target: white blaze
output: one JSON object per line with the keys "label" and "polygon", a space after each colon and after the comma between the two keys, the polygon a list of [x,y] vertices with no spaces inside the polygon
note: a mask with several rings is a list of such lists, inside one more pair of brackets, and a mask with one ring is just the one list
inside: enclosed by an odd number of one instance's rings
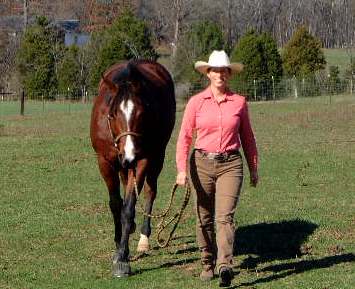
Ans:
{"label": "white blaze", "polygon": [[[120,105],[120,108],[124,114],[127,122],[127,129],[128,133],[130,131],[129,122],[133,112],[134,106],[133,102],[130,100],[126,100],[128,101],[122,101]],[[132,138],[129,134],[126,138],[126,142],[124,147],[125,155],[125,159],[129,160],[127,161],[132,161],[134,158],[134,145],[132,139]]]}

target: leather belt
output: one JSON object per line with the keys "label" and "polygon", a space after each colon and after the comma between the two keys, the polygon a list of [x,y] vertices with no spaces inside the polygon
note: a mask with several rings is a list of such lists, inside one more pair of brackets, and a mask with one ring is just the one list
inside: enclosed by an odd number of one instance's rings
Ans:
{"label": "leather belt", "polygon": [[195,149],[195,151],[199,152],[202,156],[211,160],[218,160],[223,161],[227,160],[230,156],[234,155],[238,155],[240,154],[238,150],[235,150],[218,153],[216,152],[208,152],[201,149]]}

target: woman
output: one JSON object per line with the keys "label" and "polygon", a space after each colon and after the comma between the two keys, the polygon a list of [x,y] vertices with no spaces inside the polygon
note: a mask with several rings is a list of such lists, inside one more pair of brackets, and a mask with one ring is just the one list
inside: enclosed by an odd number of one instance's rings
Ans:
{"label": "woman", "polygon": [[201,280],[208,281],[213,278],[215,268],[220,277],[220,286],[229,286],[233,277],[232,265],[233,261],[233,248],[235,229],[233,219],[243,180],[243,164],[239,149],[241,145],[249,168],[251,185],[255,187],[258,181],[257,162],[257,150],[254,136],[249,119],[247,104],[244,97],[234,93],[228,89],[228,81],[232,74],[242,71],[244,65],[237,63],[230,63],[228,56],[224,51],[213,51],[209,58],[208,63],[201,61],[195,62],[195,69],[209,78],[209,84],[206,89],[190,98],[185,109],[177,144],[176,159],[178,171],[176,181],[178,185],[185,185],[187,178],[187,160],[194,133],[196,131],[196,139],[193,152],[190,159],[190,178],[196,193],[196,213],[197,217],[196,228],[197,242],[201,253],[202,271],[200,275]]}

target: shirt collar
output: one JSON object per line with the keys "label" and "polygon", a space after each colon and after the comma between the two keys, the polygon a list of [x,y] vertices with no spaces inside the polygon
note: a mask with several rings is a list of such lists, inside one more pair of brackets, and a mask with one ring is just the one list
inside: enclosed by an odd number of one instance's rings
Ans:
{"label": "shirt collar", "polygon": [[[208,86],[203,93],[203,98],[206,99],[212,99],[213,97],[213,96],[210,86]],[[229,100],[227,101],[233,100],[233,92],[229,91],[226,92],[226,96],[225,100]]]}

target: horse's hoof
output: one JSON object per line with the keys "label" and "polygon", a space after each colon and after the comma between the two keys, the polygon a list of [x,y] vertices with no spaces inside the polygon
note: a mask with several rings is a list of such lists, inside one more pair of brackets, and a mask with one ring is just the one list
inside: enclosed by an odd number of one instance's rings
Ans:
{"label": "horse's hoof", "polygon": [[137,250],[135,250],[139,253],[143,253],[148,252],[150,248],[149,244],[149,240],[148,237],[142,234],[141,233],[139,242],[137,246]]}
{"label": "horse's hoof", "polygon": [[122,262],[118,261],[117,263],[113,262],[113,269],[112,273],[113,277],[119,278],[123,278],[128,277],[132,274],[131,272],[131,268],[129,264],[129,262]]}

